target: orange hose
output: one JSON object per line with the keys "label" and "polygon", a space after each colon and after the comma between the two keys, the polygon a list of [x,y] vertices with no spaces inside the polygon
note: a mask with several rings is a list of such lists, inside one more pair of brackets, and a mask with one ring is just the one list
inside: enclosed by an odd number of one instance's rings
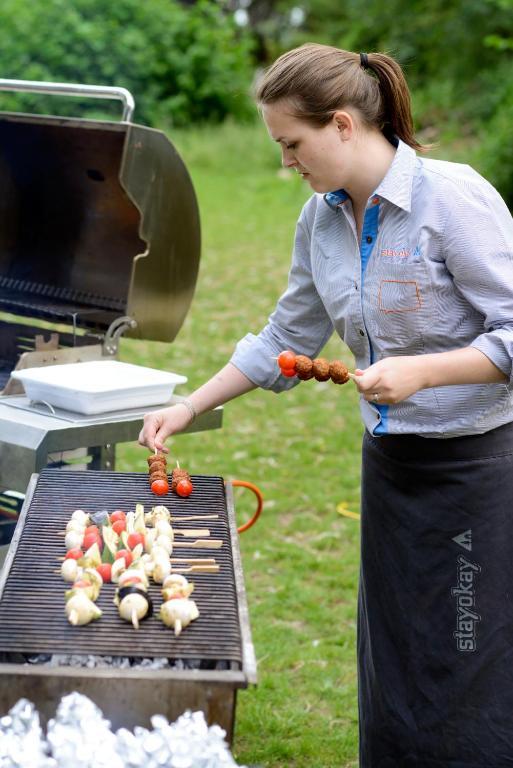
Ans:
{"label": "orange hose", "polygon": [[263,496],[259,488],[251,482],[240,480],[231,480],[231,484],[235,487],[243,487],[252,491],[257,498],[257,507],[255,512],[249,521],[237,528],[239,534],[247,530],[255,524],[261,513],[263,508]]}

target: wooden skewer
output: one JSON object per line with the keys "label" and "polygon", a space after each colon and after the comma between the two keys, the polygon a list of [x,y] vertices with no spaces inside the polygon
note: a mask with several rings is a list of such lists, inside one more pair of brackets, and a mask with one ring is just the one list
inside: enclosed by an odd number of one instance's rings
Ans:
{"label": "wooden skewer", "polygon": [[131,616],[131,620],[133,625],[135,629],[139,629],[139,623],[136,610],[135,611],[135,607],[132,611]]}
{"label": "wooden skewer", "polygon": [[[192,536],[196,537],[205,536],[210,536],[210,532],[209,529],[204,528],[202,529],[174,529],[175,536],[177,534],[185,536]],[[197,519],[205,519],[206,516],[188,516],[190,517],[178,518],[171,518],[175,523],[177,520],[184,521],[188,521],[192,518],[196,520]],[[59,531],[56,535],[63,537],[67,536],[67,531]],[[218,518],[218,515],[214,516]],[[209,519],[211,519],[209,515]]]}
{"label": "wooden skewer", "polygon": [[220,565],[193,565],[189,567],[172,568],[171,571],[173,573],[187,573],[191,572],[200,573],[218,573],[220,569]]}
{"label": "wooden skewer", "polygon": [[182,547],[185,548],[207,548],[218,549],[223,546],[223,541],[219,539],[198,539],[192,542],[173,542],[173,549]]}
{"label": "wooden skewer", "polygon": [[[216,564],[215,558],[186,558],[188,557],[180,558],[179,557],[175,558],[171,557],[170,560],[173,562],[187,563],[194,564]],[[63,562],[66,558],[62,557],[58,557],[56,561]],[[60,574],[61,572],[59,569],[52,572],[56,574]]]}
{"label": "wooden skewer", "polygon": [[197,520],[216,519],[220,518],[218,514],[208,514],[204,515],[192,515],[175,517],[171,517],[171,522],[181,522]]}

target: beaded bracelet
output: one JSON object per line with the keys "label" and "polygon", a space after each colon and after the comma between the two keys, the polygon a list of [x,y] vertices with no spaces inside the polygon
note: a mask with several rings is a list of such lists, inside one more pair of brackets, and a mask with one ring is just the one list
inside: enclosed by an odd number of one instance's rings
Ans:
{"label": "beaded bracelet", "polygon": [[190,423],[192,423],[196,418],[198,414],[195,407],[191,401],[187,398],[182,399],[178,404],[181,404],[185,406],[189,412],[191,416],[191,420]]}

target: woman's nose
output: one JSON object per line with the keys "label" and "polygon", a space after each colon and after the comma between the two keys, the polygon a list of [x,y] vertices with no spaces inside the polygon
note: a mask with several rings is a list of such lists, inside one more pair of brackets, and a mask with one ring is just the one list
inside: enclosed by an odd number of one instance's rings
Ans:
{"label": "woman's nose", "polygon": [[291,152],[284,148],[282,150],[282,166],[286,168],[295,166],[295,159],[292,154]]}

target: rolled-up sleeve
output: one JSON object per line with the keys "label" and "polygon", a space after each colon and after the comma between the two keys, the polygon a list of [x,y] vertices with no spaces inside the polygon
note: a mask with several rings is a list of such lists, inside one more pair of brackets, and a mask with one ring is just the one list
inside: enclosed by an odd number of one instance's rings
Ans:
{"label": "rolled-up sleeve", "polygon": [[238,342],[230,361],[254,383],[258,386],[278,392],[289,389],[298,383],[297,378],[287,378],[281,375],[275,358],[283,349],[289,349],[297,353],[315,357],[333,332],[333,326],[314,284],[311,265],[311,220],[315,207],[315,199],[311,198],[304,208],[297,225],[291,269],[290,269],[287,289],[278,302],[275,310],[269,318],[267,325],[257,335],[249,333]]}
{"label": "rolled-up sleeve", "polygon": [[464,188],[463,193],[452,195],[445,232],[446,264],[454,279],[455,286],[478,312],[482,314],[484,331],[471,342],[471,346],[481,350],[513,383],[513,220],[507,206],[494,188],[485,181],[479,185]]}

